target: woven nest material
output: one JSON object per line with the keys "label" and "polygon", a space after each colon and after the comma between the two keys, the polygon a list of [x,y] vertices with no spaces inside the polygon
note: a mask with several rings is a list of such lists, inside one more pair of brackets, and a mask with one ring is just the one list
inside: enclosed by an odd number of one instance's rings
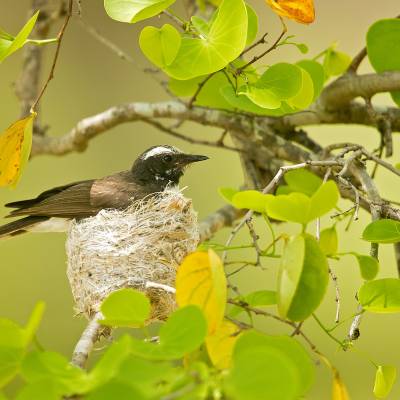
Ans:
{"label": "woven nest material", "polygon": [[168,189],[139,201],[135,201],[125,210],[103,210],[93,217],[73,222],[69,231],[66,246],[68,261],[67,273],[78,312],[89,317],[98,311],[102,300],[110,293],[121,288],[132,287],[145,292],[151,300],[152,310],[150,321],[165,319],[175,308],[175,295],[160,288],[147,288],[153,284],[160,284],[174,287],[175,281],[176,269],[186,255],[195,250],[199,242],[197,215],[193,210],[191,200],[186,199],[179,190]]}

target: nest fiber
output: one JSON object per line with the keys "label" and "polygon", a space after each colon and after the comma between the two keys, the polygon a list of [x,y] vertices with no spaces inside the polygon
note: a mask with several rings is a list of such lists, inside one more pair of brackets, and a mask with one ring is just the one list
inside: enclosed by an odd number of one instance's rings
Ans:
{"label": "nest fiber", "polygon": [[98,311],[102,300],[110,293],[121,288],[132,287],[145,292],[151,300],[152,308],[151,320],[161,320],[166,318],[175,307],[175,295],[161,288],[148,286],[166,285],[174,288],[176,269],[186,255],[195,250],[199,241],[197,215],[193,210],[191,200],[184,197],[180,191],[171,189],[149,196],[142,200],[134,201],[126,210],[102,210],[96,216],[73,222],[69,231],[66,246],[68,261],[67,273],[78,312],[90,317],[93,313]]}

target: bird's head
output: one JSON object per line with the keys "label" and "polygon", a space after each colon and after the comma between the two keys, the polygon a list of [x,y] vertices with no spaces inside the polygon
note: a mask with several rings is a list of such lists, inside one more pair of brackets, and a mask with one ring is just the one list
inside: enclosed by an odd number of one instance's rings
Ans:
{"label": "bird's head", "polygon": [[185,168],[192,163],[200,161],[207,160],[208,156],[186,154],[174,147],[166,145],[152,147],[140,155],[133,164],[132,172],[136,181],[148,185],[158,185],[161,189],[165,188],[168,184],[177,185],[184,172]]}

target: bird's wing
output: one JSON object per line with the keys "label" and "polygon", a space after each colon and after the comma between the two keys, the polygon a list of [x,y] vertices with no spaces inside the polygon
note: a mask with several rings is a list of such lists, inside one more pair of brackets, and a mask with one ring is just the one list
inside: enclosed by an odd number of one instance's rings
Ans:
{"label": "bird's wing", "polygon": [[18,207],[18,209],[12,211],[7,217],[12,217],[25,215],[36,216],[58,217],[65,218],[81,218],[95,215],[99,210],[92,206],[90,200],[90,190],[95,180],[90,180],[83,182],[49,190],[41,194],[35,199],[12,203],[8,206],[13,207]]}
{"label": "bird's wing", "polygon": [[79,184],[89,182],[93,182],[93,180],[89,181],[85,180],[86,181],[80,181],[56,187],[45,191],[38,195],[36,198],[18,201],[12,202],[5,204],[5,207],[23,209],[21,208],[26,208],[31,206],[37,204],[42,201],[71,187]]}
{"label": "bird's wing", "polygon": [[139,199],[148,194],[142,187],[132,181],[132,176],[129,170],[100,179],[85,181],[52,189],[44,192],[35,199],[12,203],[7,206],[12,207],[18,207],[18,209],[12,211],[7,217],[12,217],[25,215],[70,218],[83,218],[95,215],[102,209],[107,208],[126,208],[133,199]]}

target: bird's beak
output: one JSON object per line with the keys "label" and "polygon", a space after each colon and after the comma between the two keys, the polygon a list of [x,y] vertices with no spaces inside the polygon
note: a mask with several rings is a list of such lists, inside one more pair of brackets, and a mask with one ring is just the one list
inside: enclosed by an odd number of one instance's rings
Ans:
{"label": "bird's beak", "polygon": [[187,165],[196,162],[203,161],[209,159],[209,157],[202,155],[192,155],[186,154],[184,155],[183,155],[179,161],[180,161],[180,164],[185,165]]}

